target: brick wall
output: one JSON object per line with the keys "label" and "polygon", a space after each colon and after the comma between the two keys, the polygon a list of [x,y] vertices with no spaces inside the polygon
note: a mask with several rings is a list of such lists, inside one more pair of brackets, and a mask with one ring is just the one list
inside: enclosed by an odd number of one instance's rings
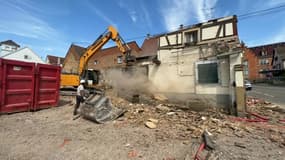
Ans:
{"label": "brick wall", "polygon": [[258,59],[255,55],[255,53],[251,50],[247,48],[245,48],[244,51],[244,57],[243,62],[246,62],[247,61],[248,74],[246,75],[245,73],[245,78],[251,81],[253,81],[259,78],[259,73],[258,75],[259,70],[258,63]]}
{"label": "brick wall", "polygon": [[[123,53],[119,50],[117,46],[114,47],[103,49],[97,53],[93,55],[90,59],[88,63],[88,68],[91,69],[101,70],[103,69],[117,67],[126,65],[123,63],[118,63],[118,56],[120,56],[122,57],[122,61],[124,61],[124,57]],[[137,56],[141,53],[140,50],[140,49],[136,43],[137,42],[130,42],[128,44],[131,49],[131,55],[136,56]]]}
{"label": "brick wall", "polygon": [[66,55],[64,62],[63,61],[62,73],[72,73],[77,74],[78,72],[79,62],[80,56],[85,50],[85,48],[79,46],[73,45],[71,45]]}

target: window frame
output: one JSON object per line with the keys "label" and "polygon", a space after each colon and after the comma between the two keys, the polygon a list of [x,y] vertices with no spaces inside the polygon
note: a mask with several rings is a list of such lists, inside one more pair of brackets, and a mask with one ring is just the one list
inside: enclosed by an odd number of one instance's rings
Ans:
{"label": "window frame", "polygon": [[117,64],[122,64],[123,62],[123,57],[124,56],[120,55],[118,56],[117,57]]}
{"label": "window frame", "polygon": [[[195,64],[195,68],[196,74],[195,72],[196,77],[195,80],[196,78],[196,83],[199,85],[215,85],[220,84],[220,79],[219,75],[220,77],[219,70],[219,61],[217,60],[206,60],[208,61],[204,61],[196,62]],[[198,65],[205,64],[212,64],[210,63],[215,63],[217,67],[216,69],[217,73],[217,81],[215,82],[211,82],[203,83],[199,82],[199,70]]]}

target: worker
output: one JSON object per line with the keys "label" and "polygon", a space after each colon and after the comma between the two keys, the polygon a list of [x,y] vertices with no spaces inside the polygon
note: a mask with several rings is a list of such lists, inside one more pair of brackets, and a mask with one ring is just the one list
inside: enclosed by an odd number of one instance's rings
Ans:
{"label": "worker", "polygon": [[85,98],[86,100],[85,95],[84,87],[85,81],[85,80],[80,80],[80,84],[77,88],[76,100],[76,104],[74,110],[73,115],[76,115],[77,113],[77,111],[80,105],[80,103],[84,102]]}

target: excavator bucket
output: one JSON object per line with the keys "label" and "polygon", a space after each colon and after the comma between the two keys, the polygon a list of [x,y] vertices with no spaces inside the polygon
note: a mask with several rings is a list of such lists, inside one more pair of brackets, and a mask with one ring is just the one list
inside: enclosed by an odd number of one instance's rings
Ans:
{"label": "excavator bucket", "polygon": [[121,109],[117,108],[112,105],[111,100],[103,95],[93,95],[87,99],[81,109],[80,113],[83,118],[102,124],[103,123],[114,120],[123,115],[126,111],[126,110]]}

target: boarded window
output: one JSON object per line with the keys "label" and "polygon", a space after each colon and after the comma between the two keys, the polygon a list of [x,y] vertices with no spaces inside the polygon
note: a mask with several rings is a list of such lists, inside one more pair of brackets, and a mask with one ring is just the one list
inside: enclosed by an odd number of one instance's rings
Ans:
{"label": "boarded window", "polygon": [[195,45],[196,44],[198,40],[198,35],[197,37],[198,33],[197,31],[193,31],[191,32],[186,32],[185,35],[185,44],[186,46]]}
{"label": "boarded window", "polygon": [[217,63],[209,63],[205,64],[198,64],[198,83],[206,84],[207,83],[218,83],[218,74]]}

